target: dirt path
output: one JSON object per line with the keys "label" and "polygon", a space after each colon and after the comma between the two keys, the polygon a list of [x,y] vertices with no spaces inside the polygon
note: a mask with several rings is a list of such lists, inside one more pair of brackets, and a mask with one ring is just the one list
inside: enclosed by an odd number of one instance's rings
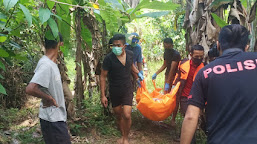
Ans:
{"label": "dirt path", "polygon": [[[172,129],[168,129],[164,127],[157,123],[154,123],[150,121],[145,119],[139,124],[143,126],[135,127],[140,123],[136,124],[133,122],[129,137],[130,139],[130,144],[179,144],[179,142],[174,142],[173,139],[174,137]],[[118,136],[107,136],[101,135],[98,133],[93,129],[93,130],[89,132],[87,137],[73,137],[73,143],[80,143],[109,144],[115,144],[116,142],[119,138]]]}
{"label": "dirt path", "polygon": [[[147,119],[142,116],[138,111],[134,111],[133,113],[132,111],[132,125],[129,137],[130,139],[130,144],[179,144],[179,142],[175,142],[174,139],[176,138],[175,134],[175,130],[171,126],[166,123],[169,121],[163,122],[154,122]],[[92,131],[87,132],[86,137],[72,137],[74,138],[73,143],[80,143],[109,144],[113,144],[117,143],[116,141],[121,137],[117,136],[110,136],[102,135],[97,131],[94,129],[90,130]]]}
{"label": "dirt path", "polygon": [[[174,142],[173,139],[175,136],[174,131],[171,127],[164,123],[154,122],[149,120],[145,118],[135,109],[132,115],[132,125],[130,135],[129,134],[130,140],[130,144],[168,144],[166,143],[173,144],[178,144],[178,142]],[[24,143],[43,143],[39,122],[38,115],[38,111],[40,100],[36,98],[30,97],[26,104],[26,108],[29,108],[35,110],[35,113],[31,114],[23,121],[14,125],[10,130],[6,131],[6,136],[10,141],[10,142],[15,144]],[[89,127],[86,131],[82,131],[79,133],[83,133],[84,136],[72,136],[72,143],[77,144],[87,144],[85,143],[94,144],[115,144],[117,140],[121,136],[117,135],[104,135],[100,133],[97,129],[93,127]],[[30,139],[24,140],[20,135],[23,133],[29,133],[26,136],[34,139],[33,142],[30,141]],[[116,132],[117,134],[117,129]]]}
{"label": "dirt path", "polygon": [[[172,128],[164,126],[161,124],[157,122],[153,122],[144,118],[142,118],[140,122],[136,120],[133,121],[131,131],[129,136],[130,138],[130,144],[179,144],[178,142],[174,142],[173,140],[174,136],[174,130],[172,130]],[[105,136],[98,133],[94,129],[89,132],[87,137],[72,137],[74,138],[73,143],[80,143],[109,144],[115,144],[116,142],[119,138],[118,136]]]}

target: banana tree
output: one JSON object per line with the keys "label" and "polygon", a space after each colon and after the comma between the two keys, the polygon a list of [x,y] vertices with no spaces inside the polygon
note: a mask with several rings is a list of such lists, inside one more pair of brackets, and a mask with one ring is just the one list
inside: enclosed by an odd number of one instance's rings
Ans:
{"label": "banana tree", "polygon": [[251,11],[251,6],[253,2],[249,0],[205,0],[207,1],[199,0],[194,0],[192,3],[187,0],[187,9],[185,17],[184,26],[187,32],[185,36],[186,40],[186,49],[188,52],[192,45],[199,44],[203,46],[205,50],[205,56],[207,56],[207,53],[210,47],[217,41],[219,32],[222,27],[229,24],[240,24],[244,26],[250,30],[251,34],[253,34],[253,25],[252,23],[255,18],[252,13],[256,14],[256,7],[254,11],[254,5]]}

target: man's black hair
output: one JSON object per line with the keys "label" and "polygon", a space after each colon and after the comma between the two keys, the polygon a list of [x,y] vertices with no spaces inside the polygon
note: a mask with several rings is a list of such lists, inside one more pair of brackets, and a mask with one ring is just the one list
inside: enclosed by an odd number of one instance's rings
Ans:
{"label": "man's black hair", "polygon": [[192,47],[190,53],[192,53],[193,55],[194,50],[204,51],[204,48],[200,45],[195,45],[193,46]]}
{"label": "man's black hair", "polygon": [[116,40],[121,40],[123,43],[124,45],[126,43],[126,39],[125,35],[121,34],[115,34],[112,39],[113,41],[112,42]]}
{"label": "man's black hair", "polygon": [[55,49],[57,47],[58,43],[59,42],[63,42],[63,38],[60,32],[58,33],[59,37],[59,41],[55,40],[47,40],[49,39],[45,38],[45,49]]}
{"label": "man's black hair", "polygon": [[109,45],[112,45],[113,43],[113,39],[112,37],[109,41]]}
{"label": "man's black hair", "polygon": [[245,27],[238,24],[231,24],[233,25],[229,25],[222,28],[219,35],[219,40],[221,50],[223,50],[231,48],[239,48],[243,50],[244,50],[249,40],[249,32]]}
{"label": "man's black hair", "polygon": [[164,44],[165,43],[173,44],[173,40],[170,38],[165,38],[164,40]]}
{"label": "man's black hair", "polygon": [[208,53],[208,57],[212,58],[217,57],[219,56],[219,52],[217,48],[217,44],[215,42],[212,47],[209,49]]}

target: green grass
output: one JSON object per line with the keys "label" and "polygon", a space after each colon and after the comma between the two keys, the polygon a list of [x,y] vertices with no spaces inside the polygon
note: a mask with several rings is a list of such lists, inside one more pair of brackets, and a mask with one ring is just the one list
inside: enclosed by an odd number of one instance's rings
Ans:
{"label": "green grass", "polygon": [[[162,66],[163,62],[164,61],[157,61],[149,62],[148,60],[147,64],[148,70],[148,74],[146,78],[145,76],[145,78],[147,85],[148,90],[150,91],[154,90],[154,87],[152,83],[152,75]],[[164,73],[165,75],[166,68],[164,71],[159,74],[158,75],[155,81],[156,82],[156,86],[160,88],[164,88],[165,78]]]}
{"label": "green grass", "polygon": [[33,134],[36,130],[36,127],[32,127],[31,129],[25,131],[21,131],[21,129],[16,137],[14,133],[13,136],[13,137],[20,141],[21,143],[22,144],[44,144],[43,139],[42,137],[35,138],[34,139]]}
{"label": "green grass", "polygon": [[0,119],[0,129],[5,130],[7,130],[11,128],[12,126],[13,128],[13,123],[17,123],[22,121],[26,119],[28,115],[33,115],[31,114],[35,113],[35,110],[30,108],[28,109],[20,109],[20,110],[16,108],[12,108],[10,109],[0,109],[0,114],[1,112]]}
{"label": "green grass", "polygon": [[[6,144],[4,143],[9,143],[13,140],[11,139],[16,139],[22,144],[34,143],[41,144],[42,142],[42,137],[36,138],[32,137],[33,133],[35,132],[37,127],[39,127],[39,125],[33,126],[35,127],[26,128],[17,126],[19,123],[29,118],[29,117],[37,115],[37,113],[38,109],[26,108],[19,109],[15,108],[10,108],[12,109],[0,109],[0,114],[1,112],[0,119],[0,143]],[[6,135],[5,136],[4,131],[9,131],[10,135]]]}

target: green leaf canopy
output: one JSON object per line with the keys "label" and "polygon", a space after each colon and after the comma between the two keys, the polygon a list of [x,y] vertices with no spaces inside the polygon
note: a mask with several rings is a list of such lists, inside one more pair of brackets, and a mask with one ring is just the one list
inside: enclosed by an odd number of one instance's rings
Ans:
{"label": "green leaf canopy", "polygon": [[0,36],[0,42],[4,42],[8,39],[7,38],[6,36]]}
{"label": "green leaf canopy", "polygon": [[0,48],[0,57],[8,57],[9,56],[8,51],[7,53],[4,49]]}
{"label": "green leaf canopy", "polygon": [[110,6],[114,8],[114,9],[118,9],[122,11],[124,11],[124,9],[121,3],[117,0],[103,0],[107,3],[110,3]]}
{"label": "green leaf canopy", "polygon": [[3,63],[0,61],[0,69],[3,69],[5,72],[6,69]]}
{"label": "green leaf canopy", "polygon": [[59,37],[58,36],[58,31],[59,33],[57,24],[54,19],[50,18],[48,20],[48,23],[50,27],[54,37],[55,38]]}
{"label": "green leaf canopy", "polygon": [[46,2],[50,10],[51,9],[54,7],[55,3],[55,2],[47,0]]}
{"label": "green leaf canopy", "polygon": [[15,4],[19,1],[17,0],[3,0],[3,1],[6,11],[9,11],[13,6],[14,8]]}
{"label": "green leaf canopy", "polygon": [[153,12],[147,13],[140,15],[137,16],[137,18],[148,17],[156,18],[159,17],[166,15],[170,13],[170,11],[164,11],[160,12]]}
{"label": "green leaf canopy", "polygon": [[142,2],[137,5],[137,7],[130,13],[132,14],[141,9],[147,9],[162,10],[174,10],[180,6],[181,5],[170,2],[164,3],[165,2],[154,1],[150,2],[150,0],[143,0]]}
{"label": "green leaf canopy", "polygon": [[0,84],[0,93],[7,95],[5,88],[3,87],[1,83]]}
{"label": "green leaf canopy", "polygon": [[44,23],[50,18],[51,14],[50,10],[46,8],[42,8],[42,6],[39,10],[39,18],[42,24]]}
{"label": "green leaf canopy", "polygon": [[32,24],[32,17],[29,11],[26,7],[21,4],[19,4],[21,9],[22,9],[23,12],[28,22],[29,28]]}

